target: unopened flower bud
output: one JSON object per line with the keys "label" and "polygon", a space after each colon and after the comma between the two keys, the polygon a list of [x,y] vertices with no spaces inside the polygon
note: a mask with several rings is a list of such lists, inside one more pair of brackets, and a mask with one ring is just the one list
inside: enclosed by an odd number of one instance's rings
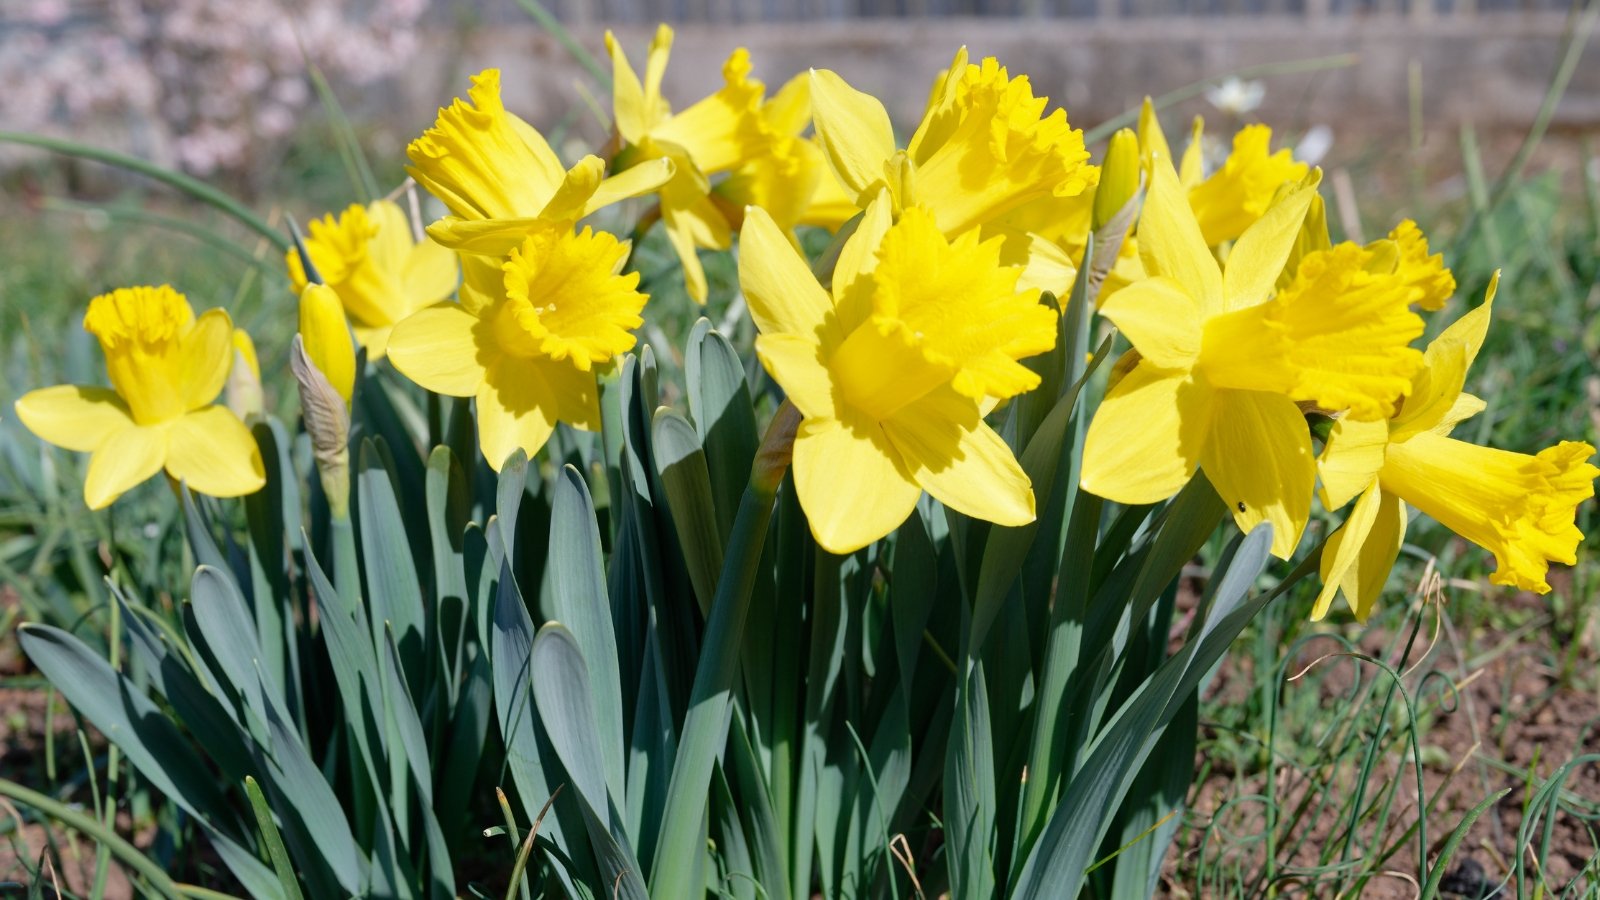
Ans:
{"label": "unopened flower bud", "polygon": [[1094,198],[1093,215],[1093,228],[1097,231],[1117,217],[1138,191],[1140,174],[1139,142],[1132,129],[1122,128],[1112,136],[1102,165],[1100,181]]}
{"label": "unopened flower bud", "polygon": [[347,405],[350,401],[353,391],[356,363],[354,345],[339,297],[333,289],[321,284],[308,284],[301,296],[299,315],[299,329],[309,359],[321,372]]}
{"label": "unopened flower bud", "polygon": [[298,386],[304,426],[310,440],[320,479],[333,517],[340,520],[349,516],[349,416],[344,400],[308,354],[301,335],[296,335],[291,343],[290,366]]}

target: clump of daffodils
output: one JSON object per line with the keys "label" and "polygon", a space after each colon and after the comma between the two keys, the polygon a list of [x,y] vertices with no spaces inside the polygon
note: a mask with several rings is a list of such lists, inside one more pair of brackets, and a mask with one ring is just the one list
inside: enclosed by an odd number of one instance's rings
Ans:
{"label": "clump of daffodils", "polygon": [[[1549,563],[1576,561],[1576,506],[1593,495],[1592,446],[1567,440],[1532,456],[1472,445],[1450,431],[1486,406],[1465,389],[1488,326],[1496,288],[1424,347],[1425,314],[1446,309],[1457,289],[1452,275],[1409,220],[1369,245],[1329,239],[1317,170],[1279,147],[1264,124],[1238,130],[1221,160],[1206,160],[1196,119],[1185,152],[1175,156],[1148,100],[1136,128],[1113,137],[1103,173],[1065,112],[992,57],[973,61],[964,47],[933,80],[925,112],[902,142],[881,102],[829,69],[798,73],[769,95],[750,53],[737,48],[722,63],[720,89],[682,104],[664,84],[673,35],[664,25],[645,49],[643,78],[610,33],[615,133],[604,150],[568,163],[503,101],[499,72],[486,69],[407,147],[408,173],[448,211],[438,222],[415,221],[403,205],[380,199],[317,218],[285,266],[300,299],[294,366],[303,396],[316,400],[318,462],[343,473],[351,401],[372,370],[387,367],[432,394],[471,399],[481,455],[496,470],[516,451],[536,455],[559,428],[601,429],[601,379],[636,345],[649,301],[628,240],[600,228],[590,215],[616,205],[635,216],[634,239],[659,223],[678,258],[689,297],[712,300],[699,253],[734,248],[760,364],[800,415],[793,444],[793,488],[820,548],[847,555],[893,533],[926,495],[953,512],[1006,527],[1032,523],[1039,504],[1014,447],[995,429],[996,409],[1039,386],[1043,357],[1058,352],[1059,304],[1080,274],[1091,228],[1106,258],[1090,261],[1097,314],[1124,346],[1084,439],[1080,487],[1116,504],[1159,504],[1204,477],[1244,531],[1270,522],[1275,556],[1294,557],[1319,505],[1344,517],[1322,552],[1317,618],[1341,595],[1360,619],[1375,609],[1415,507],[1495,555],[1494,582],[1546,593]],[[83,497],[96,510],[158,472],[217,498],[251,494],[265,483],[260,452],[245,421],[263,402],[253,343],[218,309],[200,315],[171,287],[136,287],[93,298],[82,323],[104,350],[108,386],[61,386],[30,392],[15,404],[21,422],[49,443],[90,454]],[[796,236],[802,227],[837,233],[824,262],[807,259]],[[1333,421],[1324,439],[1312,435],[1308,414]]]}

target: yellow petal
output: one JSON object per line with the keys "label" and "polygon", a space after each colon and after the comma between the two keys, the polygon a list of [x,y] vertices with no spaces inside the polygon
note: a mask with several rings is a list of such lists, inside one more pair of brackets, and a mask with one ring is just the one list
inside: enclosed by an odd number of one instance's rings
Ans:
{"label": "yellow petal", "polygon": [[87,472],[84,495],[87,506],[94,510],[105,508],[127,491],[161,471],[168,449],[168,425],[151,426],[132,425],[110,435],[93,452]]}
{"label": "yellow petal", "polygon": [[836,262],[831,282],[835,308],[838,315],[840,333],[850,333],[870,315],[875,282],[869,277],[878,265],[878,250],[893,221],[892,199],[888,191],[880,189],[874,193],[853,233],[845,243]]}
{"label": "yellow petal", "polygon": [[15,402],[14,409],[19,419],[31,432],[48,443],[73,451],[88,452],[97,449],[111,436],[133,425],[133,420],[126,404],[114,391],[106,388],[62,385],[31,391]]}
{"label": "yellow petal", "polygon": [[1204,176],[1204,146],[1202,141],[1204,128],[1203,117],[1196,115],[1192,121],[1190,139],[1186,146],[1179,165],[1179,181],[1185,188],[1192,189],[1201,182]]}
{"label": "yellow petal", "polygon": [[796,437],[793,454],[793,476],[797,495],[818,545],[832,554],[852,553],[895,530],[911,515],[921,492],[877,423],[861,423],[849,426],[837,420],[812,418],[803,421]]}
{"label": "yellow petal", "polygon": [[337,294],[325,285],[311,284],[302,293],[300,305],[299,330],[305,343],[307,355],[348,405],[351,398],[355,379],[355,352],[348,325]]}
{"label": "yellow petal", "polygon": [[227,312],[214,308],[199,316],[190,331],[182,340],[183,383],[186,403],[192,409],[208,404],[217,397],[226,383],[233,359],[233,326]]}
{"label": "yellow petal", "polygon": [[588,203],[604,179],[606,163],[591,153],[583,157],[570,169],[566,171],[558,188],[540,211],[538,218],[569,227],[584,215]]}
{"label": "yellow petal", "polygon": [[947,507],[969,516],[1007,526],[1025,525],[1035,519],[1035,500],[1030,481],[1006,443],[978,417],[973,401],[948,389],[936,391],[907,406],[884,424],[884,430],[916,482]]}
{"label": "yellow petal", "polygon": [[[402,273],[405,295],[405,313],[395,320],[445,300],[456,290],[460,280],[460,268],[455,253],[432,241],[425,240],[412,246],[406,256]],[[372,358],[382,358],[381,352]]]}
{"label": "yellow petal", "polygon": [[1199,303],[1202,319],[1222,310],[1222,276],[1215,260],[1204,241],[1186,196],[1170,163],[1158,159],[1152,162],[1152,178],[1138,225],[1138,247],[1145,270],[1151,275],[1169,277],[1183,286]]}
{"label": "yellow petal", "polygon": [[805,262],[765,211],[753,206],[747,209],[740,242],[739,263],[740,283],[753,319],[762,334],[794,334],[821,341],[825,332],[834,327],[830,322],[833,310],[832,302]]}
{"label": "yellow petal", "polygon": [[794,76],[762,105],[762,114],[773,131],[779,134],[798,136],[810,124],[811,116],[810,83],[809,73],[803,72]]}
{"label": "yellow petal", "polygon": [[1245,391],[1222,391],[1217,394],[1213,415],[1213,427],[1202,454],[1201,467],[1232,514],[1240,530],[1247,533],[1264,520],[1273,526],[1273,555],[1286,560],[1293,554],[1308,521],[1316,471],[1307,424],[1295,403],[1280,395]]}
{"label": "yellow petal", "polygon": [[609,205],[656,191],[672,179],[676,171],[675,164],[670,158],[663,157],[641,163],[601,181],[581,213],[580,218],[587,216]]}
{"label": "yellow petal", "polygon": [[195,492],[217,497],[233,497],[253,493],[265,485],[264,467],[256,440],[248,428],[230,410],[220,406],[211,406],[188,414],[174,422],[170,429],[170,440],[165,463],[168,473],[175,479],[185,482]]}
{"label": "yellow petal", "polygon": [[1167,159],[1170,163],[1172,155],[1157,116],[1152,99],[1147,95],[1142,102],[1137,128],[1138,140],[1143,164],[1148,167],[1152,159]]}
{"label": "yellow petal", "polygon": [[1377,485],[1372,485],[1372,489],[1362,493],[1344,521],[1329,537],[1321,554],[1319,574],[1322,584],[1310,617],[1312,621],[1321,621],[1326,615],[1345,575],[1355,563],[1372,525],[1382,491]]}
{"label": "yellow petal", "polygon": [[1459,394],[1450,409],[1440,421],[1431,429],[1433,433],[1448,437],[1455,425],[1482,412],[1487,406],[1486,402],[1471,394],[1463,392]]}
{"label": "yellow petal", "polygon": [[[107,374],[114,388],[127,404],[136,422],[150,426],[168,422],[192,408],[190,397],[209,387],[213,398],[220,389],[232,360],[231,331],[225,313],[214,312],[197,335],[194,313],[186,298],[168,286],[123,288],[92,298],[82,326],[97,338],[106,357]],[[212,331],[222,325],[220,345]]]}
{"label": "yellow petal", "polygon": [[589,430],[599,426],[598,393],[593,374],[580,371],[570,365],[537,358],[523,359],[503,358],[488,370],[476,396],[480,447],[487,462],[496,472],[515,449],[522,448],[531,458],[544,446],[559,420]]}
{"label": "yellow petal", "polygon": [[1402,545],[1407,525],[1405,508],[1398,498],[1375,485],[1357,502],[1346,522],[1332,535],[1324,549],[1321,564],[1321,576],[1324,583],[1313,610],[1312,620],[1320,620],[1325,616],[1336,592],[1342,592],[1357,619],[1364,622],[1375,607]]}
{"label": "yellow petal", "polygon": [[1142,356],[1156,366],[1171,369],[1187,369],[1197,357],[1200,349],[1202,330],[1196,303],[1181,284],[1167,277],[1154,277],[1137,282],[1115,293],[1103,303],[1100,312],[1120,329]]}
{"label": "yellow petal", "polygon": [[1280,274],[1301,235],[1303,223],[1320,182],[1321,170],[1314,170],[1302,184],[1286,193],[1258,220],[1245,230],[1229,252],[1223,275],[1224,306],[1228,311],[1264,303],[1273,293]]}
{"label": "yellow petal", "polygon": [[874,97],[856,90],[835,73],[825,69],[812,69],[811,74],[811,89],[813,120],[817,138],[837,178],[849,193],[859,198],[871,187],[885,179],[885,163],[896,151],[891,123],[883,105]]}
{"label": "yellow petal", "polygon": [[397,370],[427,390],[450,396],[469,397],[476,395],[485,378],[484,365],[479,361],[480,349],[474,334],[480,320],[457,304],[442,304],[415,313],[394,327],[388,341],[388,356]]}
{"label": "yellow petal", "polygon": [[1358,421],[1345,416],[1334,422],[1318,462],[1318,470],[1322,484],[1323,506],[1330,511],[1338,509],[1375,482],[1382,467],[1390,438],[1388,421]]}
{"label": "yellow petal", "polygon": [[833,392],[834,388],[827,368],[820,358],[822,347],[817,341],[806,336],[781,333],[758,334],[755,343],[755,348],[764,367],[806,418],[834,418],[836,414]]}
{"label": "yellow petal", "polygon": [[259,380],[261,375],[258,357],[253,341],[247,332],[239,328],[234,328],[232,335],[233,350],[248,368],[253,377]]}
{"label": "yellow petal", "polygon": [[1143,362],[1113,386],[1090,420],[1083,456],[1081,486],[1097,496],[1126,504],[1156,503],[1174,495],[1190,480],[1198,466],[1209,429],[1213,399],[1210,390],[1181,370],[1165,370]]}
{"label": "yellow petal", "polygon": [[1403,443],[1392,444],[1380,478],[1382,486],[1468,540],[1494,553],[1498,567],[1490,580],[1543,594],[1551,589],[1545,578],[1551,561],[1573,564],[1583,535],[1575,525],[1576,506],[1594,496],[1594,481],[1600,470],[1587,462],[1595,448],[1583,442],[1563,442],[1532,456],[1470,444],[1423,431]]}
{"label": "yellow petal", "polygon": [[1394,418],[1392,429],[1394,440],[1401,441],[1420,431],[1428,430],[1447,435],[1454,425],[1483,409],[1482,401],[1462,393],[1469,369],[1485,338],[1490,321],[1499,275],[1498,270],[1491,279],[1484,303],[1461,316],[1430,343],[1424,354],[1424,364],[1413,380],[1413,388],[1404,405]]}
{"label": "yellow petal", "polygon": [[474,220],[447,215],[426,227],[426,234],[433,242],[449,251],[481,256],[502,257],[518,246],[528,234],[546,225],[545,220],[537,216],[514,217]]}

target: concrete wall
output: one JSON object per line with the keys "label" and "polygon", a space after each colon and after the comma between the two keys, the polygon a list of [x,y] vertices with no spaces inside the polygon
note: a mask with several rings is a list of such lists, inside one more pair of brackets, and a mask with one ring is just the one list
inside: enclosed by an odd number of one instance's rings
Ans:
{"label": "concrete wall", "polygon": [[[1360,133],[1401,131],[1408,121],[1408,71],[1413,60],[1420,64],[1424,118],[1430,129],[1471,123],[1484,130],[1523,128],[1533,119],[1557,61],[1567,20],[1562,14],[1535,12],[1421,20],[1403,17],[1143,19],[1112,21],[941,20],[680,27],[664,91],[681,105],[717,87],[721,62],[734,46],[747,46],[770,89],[806,67],[834,68],[857,86],[882,98],[900,126],[915,123],[932,78],[961,44],[1031,75],[1036,90],[1064,104],[1073,123],[1091,126],[1136,104],[1140,98],[1249,66],[1288,63],[1339,54],[1354,54],[1354,64],[1335,69],[1271,76],[1260,119],[1292,128],[1321,123]],[[508,105],[546,127],[570,114],[580,101],[573,84],[586,76],[558,43],[532,26],[503,26],[454,39],[461,50],[452,63],[416,67],[401,92],[407,113],[426,125],[427,112],[465,88],[467,73],[493,64],[504,69]],[[1600,129],[1600,50],[1590,46],[1557,113],[1556,128]],[[631,27],[618,32],[639,67],[650,28]],[[580,30],[577,37],[601,56],[600,31]]]}

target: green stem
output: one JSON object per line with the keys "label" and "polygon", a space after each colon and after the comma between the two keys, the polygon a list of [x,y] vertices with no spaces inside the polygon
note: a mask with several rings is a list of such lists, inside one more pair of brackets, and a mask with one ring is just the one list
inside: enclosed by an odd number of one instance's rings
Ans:
{"label": "green stem", "polygon": [[0,131],[0,143],[12,143],[37,147],[61,154],[86,159],[138,173],[174,188],[233,217],[272,242],[280,252],[287,252],[290,245],[283,235],[238,201],[212,186],[187,175],[161,167],[139,158],[58,138],[22,132]]}

